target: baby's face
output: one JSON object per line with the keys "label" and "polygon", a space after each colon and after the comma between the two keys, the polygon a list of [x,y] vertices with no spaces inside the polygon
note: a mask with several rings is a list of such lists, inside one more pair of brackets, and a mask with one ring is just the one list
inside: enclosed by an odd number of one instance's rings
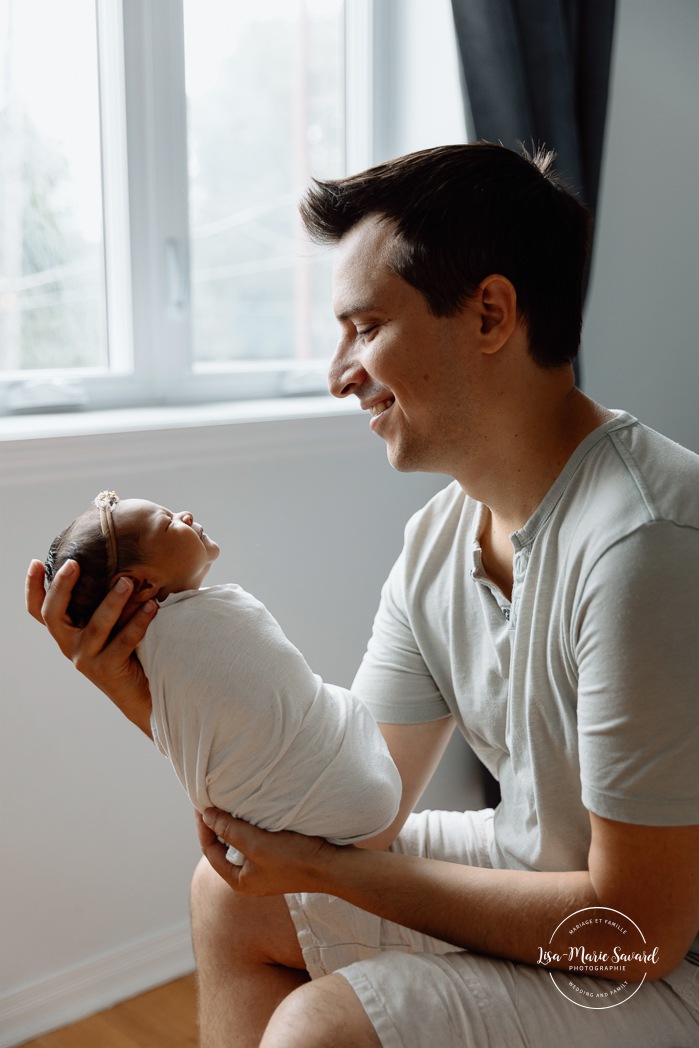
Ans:
{"label": "baby's face", "polygon": [[138,499],[126,499],[118,502],[113,509],[117,543],[120,533],[138,536],[144,563],[138,566],[138,572],[144,571],[150,581],[158,586],[157,599],[162,600],[169,594],[199,587],[220,551],[219,547],[204,531],[189,511],[173,512],[152,502]]}

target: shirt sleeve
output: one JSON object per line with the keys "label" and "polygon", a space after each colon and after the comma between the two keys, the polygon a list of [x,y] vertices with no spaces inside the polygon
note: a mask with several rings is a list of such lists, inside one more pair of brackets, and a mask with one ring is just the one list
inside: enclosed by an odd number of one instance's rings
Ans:
{"label": "shirt sleeve", "polygon": [[410,574],[408,566],[409,557],[405,547],[383,587],[379,607],[366,653],[352,685],[352,690],[367,706],[377,721],[387,723],[424,723],[450,716],[450,711],[425,662],[412,627],[406,576]]}
{"label": "shirt sleeve", "polygon": [[646,524],[607,551],[591,570],[574,627],[579,669],[578,722],[582,800],[586,807],[602,817],[646,825],[679,825],[699,823],[699,720],[696,695],[699,682],[699,530],[664,522]]}

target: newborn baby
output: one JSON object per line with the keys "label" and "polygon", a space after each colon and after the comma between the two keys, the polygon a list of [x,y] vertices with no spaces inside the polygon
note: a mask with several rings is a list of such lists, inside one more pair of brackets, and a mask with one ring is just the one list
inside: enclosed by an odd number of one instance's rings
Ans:
{"label": "newborn baby", "polygon": [[[46,565],[48,582],[68,558],[80,563],[80,577],[68,610],[75,625],[83,626],[115,580],[125,574],[135,585],[125,617],[140,603],[155,597],[161,608],[136,651],[150,683],[152,702],[151,730],[156,746],[170,759],[180,781],[199,812],[213,805],[268,830],[288,829],[324,837],[336,844],[354,843],[375,836],[390,825],[398,811],[402,782],[375,721],[359,700],[345,689],[325,683],[313,672],[264,605],[236,584],[199,588],[220,550],[188,511],[175,513],[154,503],[138,499],[120,500],[114,492],[105,492],[52,543]],[[244,858],[231,847],[228,858],[240,864]]]}

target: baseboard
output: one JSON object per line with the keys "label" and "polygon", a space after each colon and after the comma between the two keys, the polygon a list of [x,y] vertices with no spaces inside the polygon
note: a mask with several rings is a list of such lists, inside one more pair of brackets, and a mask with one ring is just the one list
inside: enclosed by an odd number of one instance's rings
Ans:
{"label": "baseboard", "polygon": [[49,1031],[74,1022],[123,1000],[192,971],[194,966],[189,925],[185,923],[146,939],[137,941],[108,954],[104,954],[76,967],[59,972],[45,979],[0,996],[0,1048],[12,1048]]}

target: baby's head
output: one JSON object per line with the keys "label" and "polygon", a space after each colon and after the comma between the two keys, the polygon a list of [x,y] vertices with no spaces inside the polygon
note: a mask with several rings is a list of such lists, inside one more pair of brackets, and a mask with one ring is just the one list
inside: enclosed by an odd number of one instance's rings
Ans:
{"label": "baby's head", "polygon": [[67,612],[76,627],[85,625],[118,576],[128,576],[134,583],[133,593],[126,610],[126,618],[136,606],[152,598],[161,600],[173,593],[199,588],[211,565],[220,553],[218,545],[210,539],[188,511],[173,512],[154,503],[138,499],[120,500],[114,492],[104,491],[82,515],[72,522],[51,545],[46,563],[46,576],[49,583],[68,558],[77,561],[80,566],[80,575]]}

